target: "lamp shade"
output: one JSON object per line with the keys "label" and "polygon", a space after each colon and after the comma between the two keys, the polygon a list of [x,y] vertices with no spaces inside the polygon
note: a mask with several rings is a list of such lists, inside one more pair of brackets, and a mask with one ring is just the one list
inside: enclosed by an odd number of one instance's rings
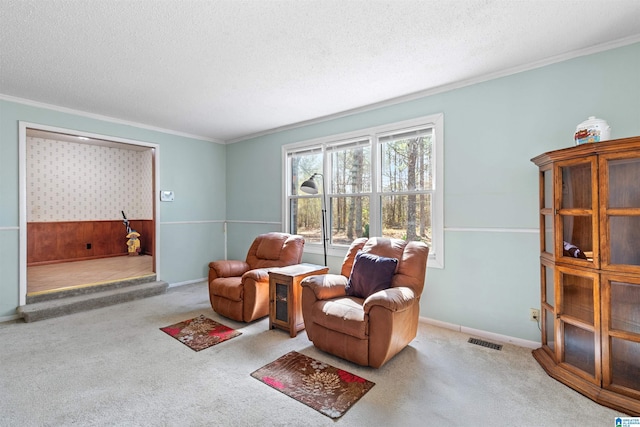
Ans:
{"label": "lamp shade", "polygon": [[312,177],[307,180],[303,182],[300,188],[304,193],[311,194],[318,194],[318,190],[317,185],[313,177]]}
{"label": "lamp shade", "polygon": [[316,183],[315,178],[319,177],[323,177],[323,187],[322,208],[322,221],[321,225],[322,233],[322,239],[324,255],[324,265],[327,266],[327,248],[326,223],[325,217],[326,213],[325,200],[326,194],[324,186],[324,176],[319,173],[314,173],[308,180],[304,181],[300,187],[301,191],[308,194],[318,194],[318,188]]}

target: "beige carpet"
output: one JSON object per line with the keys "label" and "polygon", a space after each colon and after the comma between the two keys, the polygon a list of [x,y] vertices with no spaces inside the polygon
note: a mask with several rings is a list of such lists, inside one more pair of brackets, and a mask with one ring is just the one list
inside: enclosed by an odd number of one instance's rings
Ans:
{"label": "beige carpet", "polygon": [[[493,426],[610,426],[618,412],[600,406],[547,376],[533,359],[528,349],[507,345],[498,351],[467,343],[468,335],[421,324],[417,339],[381,369],[363,368],[316,350],[302,332],[292,339],[285,331],[268,329],[268,318],[247,325],[222,318],[211,310],[205,282],[172,289],[163,295],[96,310],[33,323],[0,324],[0,425],[5,426],[297,426]],[[271,389],[250,376],[252,372],[292,350],[299,352],[370,380],[377,384],[339,420],[334,421],[301,403]],[[201,314],[239,330],[243,334],[226,343],[196,352],[168,337],[160,328]]]}

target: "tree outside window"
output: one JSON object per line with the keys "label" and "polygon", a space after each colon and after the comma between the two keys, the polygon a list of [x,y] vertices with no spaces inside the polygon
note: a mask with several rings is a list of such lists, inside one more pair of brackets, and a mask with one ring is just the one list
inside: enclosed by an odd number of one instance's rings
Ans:
{"label": "tree outside window", "polygon": [[369,236],[370,208],[370,201],[372,185],[371,178],[371,140],[367,138],[354,141],[342,142],[327,147],[331,183],[330,198],[331,213],[330,217],[331,231],[331,244],[348,245],[356,238]]}
{"label": "tree outside window", "polygon": [[379,138],[381,149],[380,164],[382,212],[382,235],[411,241],[418,240],[431,244],[431,222],[433,182],[432,175],[432,137],[433,133],[431,127],[407,132],[393,134]]}
{"label": "tree outside window", "polygon": [[[442,114],[391,125],[387,125],[360,131],[358,136],[343,134],[285,148],[287,163],[287,224],[289,232],[305,236],[307,248],[322,247],[322,214],[323,198],[326,205],[326,227],[330,248],[346,247],[355,239],[361,237],[380,236],[425,242],[431,247],[430,258],[435,258],[442,249],[443,224],[442,213],[442,181],[441,160],[435,156],[441,148]],[[314,174],[321,174],[323,179],[317,178],[318,194],[310,195],[301,192],[300,185]],[[438,176],[440,188],[435,185]],[[443,265],[441,257],[438,264]]]}

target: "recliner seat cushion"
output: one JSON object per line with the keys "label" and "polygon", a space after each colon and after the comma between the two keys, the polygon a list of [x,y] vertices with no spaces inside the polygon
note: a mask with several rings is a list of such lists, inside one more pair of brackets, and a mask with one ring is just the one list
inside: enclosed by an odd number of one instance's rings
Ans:
{"label": "recliner seat cushion", "polygon": [[329,300],[322,300],[313,305],[311,317],[315,323],[328,329],[361,339],[367,339],[367,322],[365,322],[365,314],[363,308],[363,300],[358,298],[352,298],[346,297]]}

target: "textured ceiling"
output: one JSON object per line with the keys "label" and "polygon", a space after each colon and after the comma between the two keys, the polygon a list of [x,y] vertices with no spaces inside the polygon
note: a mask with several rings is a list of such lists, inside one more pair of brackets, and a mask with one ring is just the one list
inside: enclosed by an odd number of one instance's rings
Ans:
{"label": "textured ceiling", "polygon": [[332,116],[378,103],[488,78],[593,50],[640,41],[640,0],[519,0],[382,1],[374,0],[227,0],[210,1],[142,0],[137,1],[97,0],[0,0],[0,96],[10,99],[16,97],[218,141],[227,142],[322,117]]}

